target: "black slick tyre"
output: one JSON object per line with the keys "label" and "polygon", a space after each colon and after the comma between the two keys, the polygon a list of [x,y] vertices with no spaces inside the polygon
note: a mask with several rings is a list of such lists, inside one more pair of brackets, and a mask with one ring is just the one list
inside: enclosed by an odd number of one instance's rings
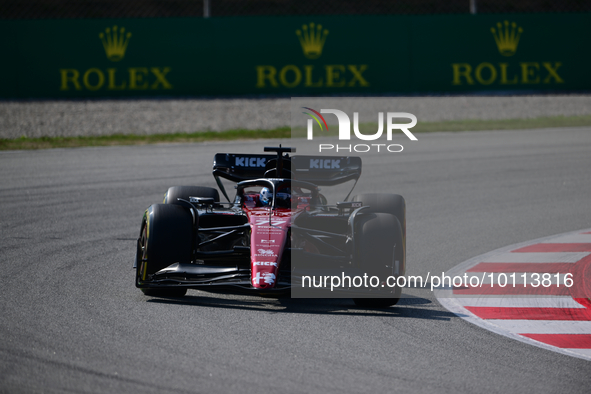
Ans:
{"label": "black slick tyre", "polygon": [[354,298],[353,300],[357,306],[375,308],[385,308],[397,303],[401,295],[401,288],[396,286],[390,287],[394,283],[391,279],[403,274],[403,268],[405,264],[405,254],[402,233],[402,228],[396,216],[388,213],[371,213],[359,216],[356,225],[355,259],[357,267],[370,277],[377,276],[380,284],[376,290],[380,292],[387,291],[387,293],[382,293],[379,298]]}
{"label": "black slick tyre", "polygon": [[186,288],[151,288],[142,286],[149,283],[151,275],[175,263],[190,263],[192,254],[192,234],[193,226],[192,215],[184,208],[178,205],[168,204],[154,204],[147,209],[143,218],[137,250],[136,261],[136,286],[141,288],[144,294],[152,296],[182,296],[186,294]]}
{"label": "black slick tyre", "polygon": [[406,239],[406,206],[404,198],[400,195],[396,194],[382,193],[364,193],[353,197],[352,201],[359,201],[363,202],[363,205],[370,207],[363,212],[370,213],[389,213],[397,217],[402,228],[403,238]]}
{"label": "black slick tyre", "polygon": [[[406,259],[406,205],[405,200],[401,195],[385,193],[365,193],[353,197],[352,201],[359,201],[363,202],[363,206],[369,207],[362,212],[369,213],[388,213],[396,216],[400,224],[402,232],[402,247],[404,255],[404,262]],[[400,276],[405,274],[406,265],[405,262],[401,269]]]}

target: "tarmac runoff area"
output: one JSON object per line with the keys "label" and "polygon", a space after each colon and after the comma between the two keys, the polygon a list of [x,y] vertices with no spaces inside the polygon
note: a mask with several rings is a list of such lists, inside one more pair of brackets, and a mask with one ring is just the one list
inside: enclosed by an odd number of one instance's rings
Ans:
{"label": "tarmac runoff area", "polygon": [[[442,305],[464,319],[490,331],[536,346],[591,361],[591,283],[581,283],[591,272],[591,228],[507,247],[470,259],[444,274],[448,276],[474,275],[488,280],[482,287],[460,287],[437,290],[435,294]],[[270,129],[290,125],[290,99],[180,99],[65,101],[0,101],[0,138],[55,136],[80,136],[122,134],[148,134],[238,129]],[[567,95],[563,96],[417,97],[363,98],[366,106],[361,110],[373,115],[385,105],[397,111],[414,113],[420,121],[435,121],[477,119],[519,119],[549,116],[574,116],[591,114],[591,95]],[[343,110],[353,110],[359,99],[333,98]],[[533,282],[535,272],[540,274],[539,281],[544,281],[542,274],[549,274],[550,286],[522,286]],[[572,273],[573,286],[569,288],[564,285],[568,273]],[[310,105],[323,102],[327,99],[311,98]]]}
{"label": "tarmac runoff area", "polygon": [[447,309],[466,320],[490,331],[533,345],[582,359],[591,360],[591,285],[588,281],[591,276],[591,228],[583,230],[562,234],[513,245],[470,259],[445,273],[449,277],[477,276],[482,285],[465,284],[449,286],[445,289],[434,291],[438,301]]}
{"label": "tarmac runoff area", "polygon": [[[399,305],[379,311],[355,307],[351,300],[279,299],[191,291],[181,300],[146,297],[133,285],[133,264],[139,227],[145,207],[161,200],[168,186],[188,184],[216,186],[210,172],[215,152],[262,152],[262,147],[289,142],[285,139],[262,140],[28,150],[0,152],[2,267],[5,279],[0,287],[2,347],[0,362],[3,392],[115,392],[124,394],[174,392],[226,393],[253,386],[287,393],[320,392],[349,394],[369,392],[450,393],[565,393],[588,394],[591,380],[588,360],[554,352],[500,335],[469,323],[441,306],[429,288],[405,288]],[[390,192],[404,195],[407,205],[407,275],[448,274],[460,262],[514,243],[590,227],[589,218],[591,127],[488,131],[469,133],[424,133],[416,144],[405,140],[405,152],[392,158],[381,154],[363,154],[363,174],[353,193]],[[349,184],[327,197],[333,203],[347,194]]]}
{"label": "tarmac runoff area", "polygon": [[[234,129],[271,129],[290,125],[290,98],[222,99],[202,99],[73,100],[69,101],[0,101],[0,138],[79,136],[95,136],[117,134],[136,134],[141,135],[204,131],[222,131]],[[539,95],[535,96],[493,96],[333,98],[327,99],[337,102],[341,110],[360,111],[360,122],[375,121],[375,113],[382,110],[413,113],[420,121],[435,121],[477,119],[520,119],[553,116],[591,115],[591,95]],[[327,102],[326,98],[309,98],[310,106],[320,106]],[[358,109],[359,99],[364,101],[364,108]]]}

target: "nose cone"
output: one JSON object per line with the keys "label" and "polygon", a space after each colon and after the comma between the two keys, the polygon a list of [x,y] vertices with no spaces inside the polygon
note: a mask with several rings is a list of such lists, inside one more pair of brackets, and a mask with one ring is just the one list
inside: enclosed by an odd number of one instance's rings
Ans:
{"label": "nose cone", "polygon": [[254,288],[264,289],[271,288],[275,286],[276,278],[276,271],[272,272],[257,270],[257,272],[253,273],[252,280],[252,284]]}
{"label": "nose cone", "polygon": [[253,287],[263,289],[274,287],[277,279],[279,264],[281,260],[285,237],[282,231],[278,231],[273,228],[269,229],[260,227],[270,227],[267,222],[266,226],[259,225],[253,229],[251,236],[251,279]]}
{"label": "nose cone", "polygon": [[290,210],[275,210],[271,216],[272,211],[270,209],[263,208],[251,210],[249,219],[251,226],[251,282],[253,287],[260,289],[267,289],[275,287],[278,277],[278,272],[286,241],[290,222]]}

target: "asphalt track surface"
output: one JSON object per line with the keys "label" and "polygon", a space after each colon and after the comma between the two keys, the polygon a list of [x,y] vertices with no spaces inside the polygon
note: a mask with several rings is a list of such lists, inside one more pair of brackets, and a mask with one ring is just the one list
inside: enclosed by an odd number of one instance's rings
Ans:
{"label": "asphalt track surface", "polygon": [[[264,145],[279,143],[275,141],[66,149],[0,152],[0,317],[0,392],[15,392],[226,393],[247,391],[353,393],[368,392],[459,393],[558,392],[587,393],[591,384],[591,363],[512,340],[468,323],[441,307],[429,289],[406,289],[399,305],[381,311],[356,308],[350,300],[302,300],[214,294],[192,291],[183,299],[161,299],[146,297],[133,286],[135,242],[144,208],[160,200],[168,186],[190,184],[214,186],[210,171],[213,153],[225,151],[255,153]],[[591,128],[420,134],[417,142],[400,139],[406,148],[401,154],[363,154],[364,170],[357,192],[390,191],[404,195],[407,202],[408,274],[421,275],[445,271],[472,257],[514,243],[591,226]]]}

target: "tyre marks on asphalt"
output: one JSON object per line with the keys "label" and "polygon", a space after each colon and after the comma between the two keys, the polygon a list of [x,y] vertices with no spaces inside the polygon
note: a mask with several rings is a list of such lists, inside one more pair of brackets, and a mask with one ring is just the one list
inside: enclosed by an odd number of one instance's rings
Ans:
{"label": "tyre marks on asphalt", "polygon": [[468,260],[445,274],[449,276],[475,276],[484,280],[476,286],[466,285],[444,288],[435,292],[436,298],[448,309],[466,320],[497,333],[534,345],[580,358],[591,360],[591,230],[585,230],[562,234],[506,247]]}

